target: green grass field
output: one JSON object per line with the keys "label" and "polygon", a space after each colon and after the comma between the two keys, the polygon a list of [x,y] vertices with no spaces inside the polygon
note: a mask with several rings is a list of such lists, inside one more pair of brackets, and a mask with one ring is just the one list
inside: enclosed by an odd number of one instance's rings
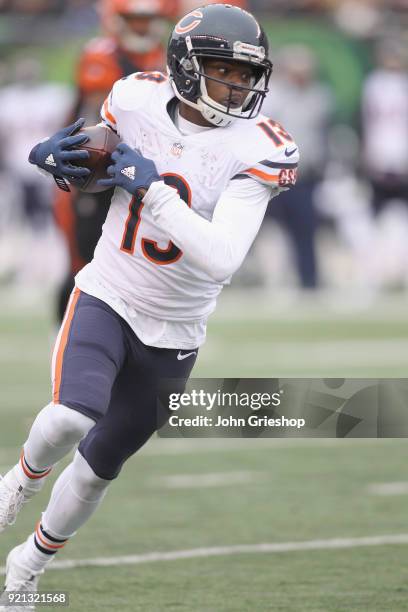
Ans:
{"label": "green grass field", "polygon": [[[99,559],[99,564],[48,571],[41,583],[41,589],[68,591],[71,612],[109,610],[152,612],[247,612],[273,610],[286,611],[408,611],[408,548],[404,543],[362,546],[359,538],[408,534],[408,500],[404,489],[397,495],[375,495],[369,490],[372,484],[407,482],[408,451],[405,440],[153,440],[127,463],[119,479],[112,486],[101,508],[65,549],[57,561]],[[348,305],[299,297],[296,302],[276,304],[270,296],[231,293],[227,293],[210,323],[208,343],[202,351],[193,375],[221,377],[332,376],[379,377],[406,376],[408,361],[408,330],[403,299],[384,300],[366,309],[354,310]],[[37,304],[23,306],[5,298],[0,310],[0,474],[16,461],[20,446],[37,411],[49,401],[49,357],[52,333],[48,311]],[[44,491],[25,507],[16,525],[0,535],[0,565],[4,564],[9,549],[27,537],[44,508],[52,482],[48,482]],[[233,548],[240,545],[280,544],[314,542],[312,550],[298,550],[296,545],[284,552],[240,552]],[[147,559],[148,553],[170,553],[192,550],[186,558],[178,554]],[[347,549],[340,542],[327,550],[325,541],[348,538]],[[119,557],[140,555],[122,566]],[[225,546],[222,555],[208,549]]]}

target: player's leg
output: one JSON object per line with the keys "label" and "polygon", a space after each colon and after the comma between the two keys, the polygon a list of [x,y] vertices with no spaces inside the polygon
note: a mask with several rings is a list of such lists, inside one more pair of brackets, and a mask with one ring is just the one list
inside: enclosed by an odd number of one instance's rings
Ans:
{"label": "player's leg", "polygon": [[316,255],[316,246],[317,214],[313,196],[315,189],[315,180],[306,180],[300,182],[293,192],[288,191],[283,193],[283,203],[285,208],[287,228],[292,238],[294,251],[299,279],[303,288],[310,289],[316,288],[318,284],[318,271]]}
{"label": "player's leg", "polygon": [[76,290],[73,296],[60,332],[53,358],[53,402],[44,408],[37,417],[25,443],[20,461],[12,468],[0,482],[0,530],[13,523],[23,503],[27,501],[41,488],[53,465],[69,452],[87,433],[93,426],[96,420],[107,411],[113,383],[124,359],[125,345],[119,316],[104,303]]}
{"label": "player's leg", "polygon": [[79,446],[79,451],[84,457],[98,476],[107,479],[113,479],[117,477],[124,462],[145,444],[150,437],[168,420],[169,416],[165,400],[161,404],[158,400],[162,393],[163,379],[172,380],[171,387],[165,390],[166,397],[171,393],[182,393],[196,359],[198,350],[186,351],[192,353],[184,360],[177,359],[179,349],[163,349],[145,346],[132,332],[133,338],[129,337],[129,357],[125,366],[121,371],[113,386],[111,402],[108,411],[82,441]]}
{"label": "player's leg", "polygon": [[41,410],[34,422],[24,446],[18,463],[6,473],[4,477],[0,477],[0,532],[15,522],[17,515],[23,504],[28,502],[43,486],[55,463],[72,450],[73,446],[79,442],[94,425],[94,420],[80,413],[62,405],[55,405],[51,403]]}
{"label": "player's leg", "polygon": [[54,485],[48,505],[36,527],[35,531],[20,548],[19,564],[35,572],[40,572],[54,556],[58,550],[62,549],[68,541],[96,510],[106,493],[110,481],[97,477],[81,454],[77,451],[72,462],[62,473]]}
{"label": "player's leg", "polygon": [[[110,481],[105,481],[97,477],[82,456],[77,452],[72,463],[64,470],[54,485],[49,505],[36,526],[35,532],[28,537],[26,541],[12,549],[7,558],[5,589],[9,591],[36,591],[38,587],[38,582],[46,567],[55,556],[56,552],[62,549],[80,526],[93,514],[103,498]],[[0,601],[0,610],[10,610],[2,607]]]}
{"label": "player's leg", "polygon": [[[54,399],[61,402],[71,410],[98,420],[108,409],[113,383],[124,362],[127,349],[122,319],[105,303],[81,293],[69,332],[65,334],[67,340],[61,363],[61,370],[58,375],[58,354],[56,357]],[[33,591],[37,589],[38,580],[48,562],[54,558],[56,552],[62,548],[78,527],[88,519],[98,506],[110,482],[98,477],[78,452],[72,463],[61,473],[54,486],[49,504],[34,533],[24,542],[12,550],[8,555],[5,588],[9,590],[20,590]]]}
{"label": "player's leg", "polygon": [[174,386],[165,393],[182,392],[195,361],[197,351],[191,351],[191,355],[185,360],[177,360],[178,350],[160,349],[144,346],[128,328],[127,334],[134,346],[128,352],[128,358],[114,384],[108,412],[103,416],[81,442],[72,464],[62,473],[54,487],[50,502],[34,532],[14,555],[13,565],[21,575],[21,567],[38,575],[98,508],[110,483],[116,478],[127,458],[135,453],[168,418],[168,411],[158,407],[159,384],[163,378],[174,378]]}

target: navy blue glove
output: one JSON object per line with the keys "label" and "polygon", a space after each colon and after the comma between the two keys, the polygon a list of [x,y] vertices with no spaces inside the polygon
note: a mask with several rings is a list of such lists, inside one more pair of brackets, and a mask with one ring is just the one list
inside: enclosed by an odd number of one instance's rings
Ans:
{"label": "navy blue glove", "polygon": [[60,130],[45,141],[38,144],[31,150],[29,157],[29,162],[38,166],[44,170],[52,174],[55,178],[64,177],[79,185],[90,173],[90,169],[72,165],[71,162],[89,158],[89,152],[85,150],[71,148],[86,143],[90,138],[85,134],[75,134],[81,129],[86,120],[81,118],[74,123]]}
{"label": "navy blue glove", "polygon": [[137,151],[131,148],[126,143],[120,143],[116,148],[111,157],[113,164],[107,168],[107,174],[113,178],[99,179],[96,183],[108,187],[113,187],[118,186],[124,189],[133,195],[140,197],[139,189],[148,189],[153,182],[162,180],[156,169],[155,165],[153,161],[144,157]]}

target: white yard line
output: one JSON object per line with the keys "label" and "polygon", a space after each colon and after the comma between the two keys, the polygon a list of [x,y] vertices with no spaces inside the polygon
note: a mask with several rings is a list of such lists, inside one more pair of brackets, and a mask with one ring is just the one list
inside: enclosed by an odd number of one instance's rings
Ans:
{"label": "white yard line", "polygon": [[[293,542],[248,544],[244,545],[210,547],[164,552],[154,552],[142,554],[111,557],[99,557],[84,559],[56,561],[49,566],[49,570],[58,570],[73,569],[81,567],[106,567],[141,564],[162,561],[175,561],[184,559],[203,558],[218,556],[228,556],[242,554],[279,553],[315,550],[327,550],[350,549],[359,547],[408,544],[408,534],[397,534],[393,535],[372,536],[357,538],[339,538],[323,540],[316,540]],[[5,574],[5,568],[0,566],[0,574]]]}
{"label": "white yard line", "polygon": [[155,438],[149,442],[141,449],[140,453],[146,455],[177,455],[222,452],[256,451],[261,450],[271,451],[285,449],[310,448],[339,448],[369,446],[375,445],[390,446],[399,441],[395,439],[360,438],[350,439],[326,438],[261,438],[249,439],[204,438],[200,439],[176,438]]}
{"label": "white yard line", "polygon": [[179,474],[157,477],[151,481],[151,485],[162,488],[173,489],[208,488],[209,487],[223,487],[233,485],[257,482],[271,476],[268,473],[256,471],[236,471],[234,472],[227,472],[188,474]]}
{"label": "white yard line", "polygon": [[[259,438],[253,439],[197,438],[193,439],[183,438],[152,438],[136,455],[159,456],[184,455],[189,454],[196,455],[202,453],[253,451],[265,450],[272,451],[286,449],[309,448],[325,448],[342,449],[350,447],[373,446],[393,446],[403,441],[399,439],[371,438],[340,439],[336,438]],[[6,464],[10,461],[18,461],[21,451],[21,447],[12,447],[0,448],[0,461]]]}
{"label": "white yard line", "polygon": [[[245,350],[234,352],[234,365],[246,365],[253,355],[256,362],[263,360],[270,365],[271,371],[274,366],[276,371],[282,372],[290,368],[293,372],[300,370],[299,364],[303,364],[302,370],[305,371],[305,364],[311,364],[316,372],[319,368],[325,371],[330,367],[336,367],[337,371],[348,370],[354,365],[360,367],[363,363],[365,367],[374,366],[392,366],[399,367],[408,362],[408,339],[376,339],[346,340],[333,339],[329,340],[310,341],[306,340],[253,342],[249,341],[245,343]],[[210,363],[226,353],[227,349],[225,343],[219,337],[209,338],[208,344],[204,346],[200,354],[201,362]]]}
{"label": "white yard line", "polygon": [[370,494],[381,496],[388,496],[408,494],[408,482],[407,481],[403,482],[399,482],[379,483],[370,485],[367,490]]}

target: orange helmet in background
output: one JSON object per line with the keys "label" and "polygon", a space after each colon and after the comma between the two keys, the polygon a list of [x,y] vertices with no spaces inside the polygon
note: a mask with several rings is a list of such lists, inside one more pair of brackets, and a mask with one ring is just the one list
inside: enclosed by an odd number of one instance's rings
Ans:
{"label": "orange helmet in background", "polygon": [[114,38],[119,46],[127,52],[140,54],[147,53],[158,47],[162,42],[167,30],[166,19],[171,18],[174,0],[167,2],[163,0],[102,0],[100,7],[103,28],[107,35]]}

